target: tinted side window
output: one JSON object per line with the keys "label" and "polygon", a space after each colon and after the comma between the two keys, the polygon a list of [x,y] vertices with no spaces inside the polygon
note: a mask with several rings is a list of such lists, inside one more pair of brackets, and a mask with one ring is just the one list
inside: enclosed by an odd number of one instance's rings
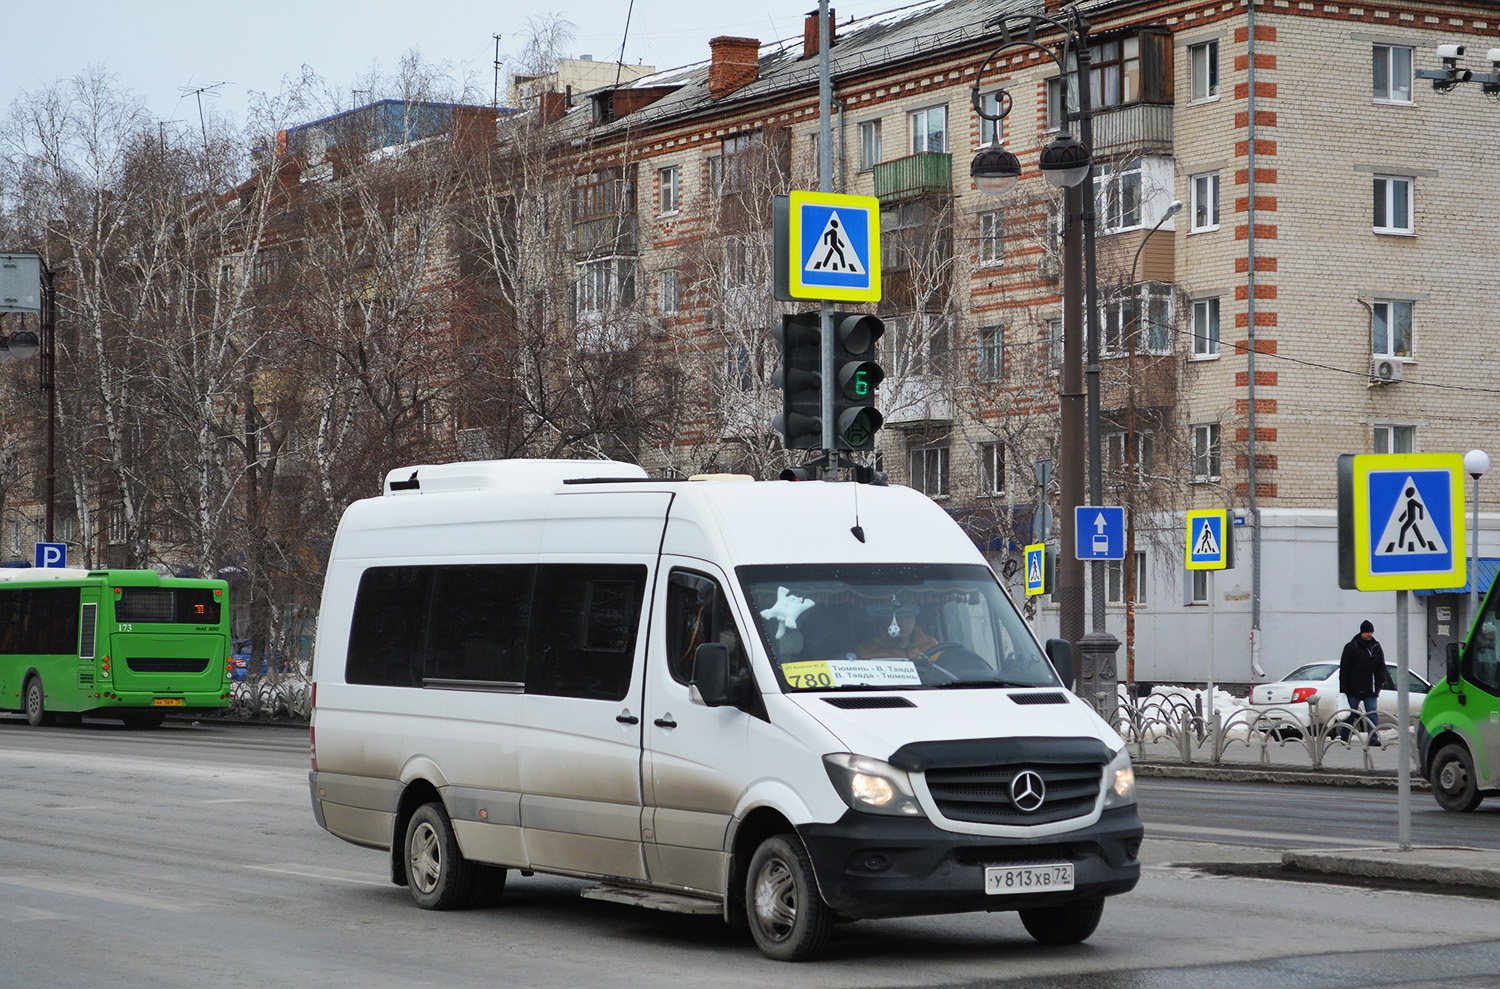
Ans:
{"label": "tinted side window", "polygon": [[531,565],[470,565],[436,567],[429,629],[427,676],[433,679],[518,684],[524,679],[526,635],[534,569]]}
{"label": "tinted side window", "polygon": [[25,655],[77,655],[80,591],[76,588],[52,589],[27,589],[0,591],[0,654]]}
{"label": "tinted side window", "polygon": [[674,570],[669,579],[667,611],[667,648],[670,673],[675,680],[683,684],[691,683],[694,658],[698,646],[710,642],[721,642],[728,648],[732,671],[747,669],[741,638],[722,589],[716,581],[706,576],[685,570]]}
{"label": "tinted side window", "polygon": [[347,683],[416,687],[422,686],[427,621],[433,574],[436,567],[374,567],[365,571],[361,578],[354,609],[345,674]]}
{"label": "tinted side window", "polygon": [[526,674],[526,691],[530,693],[621,701],[628,692],[647,571],[643,565],[577,565],[542,565],[537,568]]}

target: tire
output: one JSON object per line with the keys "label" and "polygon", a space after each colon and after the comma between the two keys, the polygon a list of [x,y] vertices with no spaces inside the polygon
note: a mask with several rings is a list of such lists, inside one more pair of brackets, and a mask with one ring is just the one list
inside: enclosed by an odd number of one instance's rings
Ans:
{"label": "tire", "polygon": [[1479,791],[1472,758],[1465,746],[1458,743],[1451,743],[1440,749],[1432,761],[1428,776],[1436,800],[1443,809],[1456,812],[1473,811],[1483,799]]}
{"label": "tire", "polygon": [[745,907],[750,929],[758,947],[767,957],[781,961],[802,961],[813,957],[825,947],[831,930],[833,913],[819,895],[810,859],[800,840],[794,835],[774,835],[760,844],[750,862],[745,886]]}
{"label": "tire", "polygon": [[38,727],[52,723],[52,715],[45,709],[45,692],[40,677],[35,674],[27,679],[24,689],[24,706],[28,724],[32,727]]}
{"label": "tire", "polygon": [[424,909],[445,910],[461,908],[472,904],[479,874],[478,868],[467,862],[460,851],[451,823],[441,805],[435,802],[421,805],[411,817],[406,831],[404,860],[409,891],[418,905]]}
{"label": "tire", "polygon": [[1100,898],[1071,902],[1060,906],[1019,911],[1022,923],[1034,939],[1045,944],[1074,944],[1083,942],[1095,931],[1102,916],[1104,901]]}

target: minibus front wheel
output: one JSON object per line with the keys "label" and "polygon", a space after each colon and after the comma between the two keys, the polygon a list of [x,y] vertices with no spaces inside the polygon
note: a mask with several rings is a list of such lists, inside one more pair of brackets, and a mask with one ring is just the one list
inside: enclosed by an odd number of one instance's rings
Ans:
{"label": "minibus front wheel", "polygon": [[813,957],[825,947],[832,926],[833,912],[820,898],[810,858],[799,838],[793,834],[777,834],[762,842],[751,859],[746,880],[746,913],[753,936],[762,953],[775,960],[800,961]]}

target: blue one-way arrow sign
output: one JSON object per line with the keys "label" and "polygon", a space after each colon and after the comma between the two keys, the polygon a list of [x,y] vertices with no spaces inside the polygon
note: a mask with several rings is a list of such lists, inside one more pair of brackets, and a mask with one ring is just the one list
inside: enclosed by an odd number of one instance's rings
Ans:
{"label": "blue one-way arrow sign", "polygon": [[1125,555],[1125,528],[1123,507],[1107,506],[1078,506],[1075,510],[1075,557],[1080,560],[1123,560]]}

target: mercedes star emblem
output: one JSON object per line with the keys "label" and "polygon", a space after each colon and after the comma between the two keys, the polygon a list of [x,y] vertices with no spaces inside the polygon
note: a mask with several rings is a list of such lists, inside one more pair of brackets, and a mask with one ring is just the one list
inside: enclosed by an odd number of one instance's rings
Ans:
{"label": "mercedes star emblem", "polygon": [[1010,789],[1011,798],[1015,806],[1023,812],[1030,813],[1040,809],[1045,799],[1045,783],[1037,772],[1030,770],[1023,770],[1013,778]]}

